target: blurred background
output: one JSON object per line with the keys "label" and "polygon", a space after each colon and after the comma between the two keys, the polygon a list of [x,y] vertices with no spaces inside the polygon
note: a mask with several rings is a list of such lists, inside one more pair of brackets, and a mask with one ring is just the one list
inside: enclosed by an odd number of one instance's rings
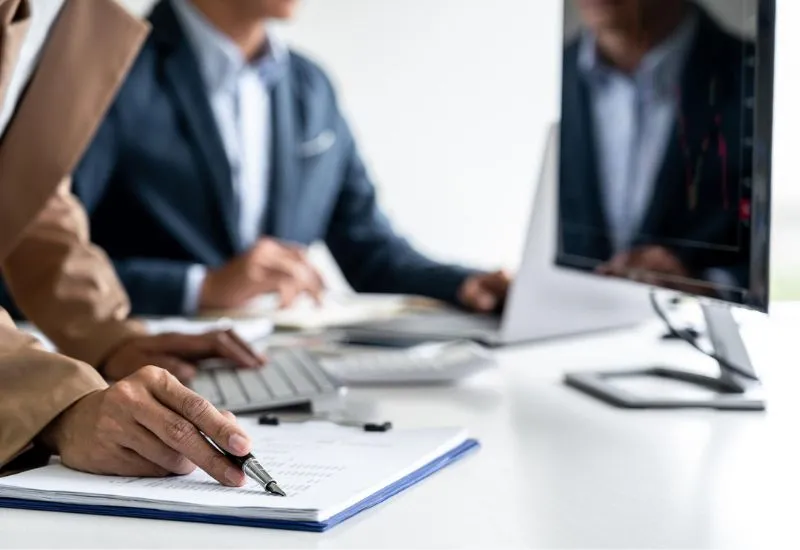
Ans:
{"label": "blurred background", "polygon": [[[492,268],[502,266],[514,268],[518,263],[539,170],[548,124],[559,117],[561,26],[551,23],[563,17],[563,2],[555,0],[305,0],[298,19],[279,30],[295,48],[316,60],[330,72],[380,193],[382,205],[397,227],[423,250],[441,258]],[[800,71],[789,65],[791,52],[800,50],[800,34],[792,30],[792,22],[800,20],[800,2],[779,1],[773,173],[772,299],[800,298],[800,183],[791,179],[791,164],[798,156],[794,148],[800,123],[800,108],[795,103],[800,94]],[[729,0],[723,20],[733,23],[756,0]],[[150,0],[119,0],[134,12],[145,15],[154,3]],[[323,251],[316,254],[335,280],[340,280]],[[752,20],[739,29],[752,29]]]}

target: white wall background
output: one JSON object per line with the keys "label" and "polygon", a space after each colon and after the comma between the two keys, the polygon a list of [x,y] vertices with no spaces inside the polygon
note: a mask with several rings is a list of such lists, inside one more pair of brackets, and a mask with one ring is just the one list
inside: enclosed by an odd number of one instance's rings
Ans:
{"label": "white wall background", "polygon": [[[321,62],[333,77],[380,192],[382,203],[398,227],[426,251],[443,258],[488,266],[517,264],[548,122],[558,117],[563,3],[558,0],[305,0],[299,17],[284,32],[293,45]],[[779,0],[773,175],[774,197],[773,272],[800,268],[800,169],[796,167],[797,147],[800,142],[800,71],[795,67],[800,45],[796,24],[800,19],[800,1]],[[724,3],[727,13],[739,12],[752,0],[713,0],[710,4]],[[139,13],[147,12],[152,0],[120,0]]]}

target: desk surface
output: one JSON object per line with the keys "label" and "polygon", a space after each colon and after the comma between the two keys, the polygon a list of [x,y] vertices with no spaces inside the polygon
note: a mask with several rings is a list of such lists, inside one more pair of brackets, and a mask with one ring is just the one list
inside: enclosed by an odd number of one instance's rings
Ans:
{"label": "desk surface", "polygon": [[658,343],[654,330],[602,335],[499,351],[500,368],[456,387],[351,390],[347,406],[373,418],[391,420],[398,428],[434,425],[465,425],[484,444],[481,451],[379,506],[323,534],[315,534],[0,509],[0,547],[261,547],[383,548],[482,547],[617,548],[672,547],[712,548],[800,547],[795,507],[789,497],[800,491],[800,447],[795,436],[800,405],[796,389],[800,374],[790,345],[800,323],[800,308],[779,307],[771,320],[748,320],[745,333],[753,360],[763,376],[770,401],[767,413],[651,412],[617,410],[564,386],[560,381],[565,370],[646,366],[650,360],[699,367],[709,364],[680,343]]}

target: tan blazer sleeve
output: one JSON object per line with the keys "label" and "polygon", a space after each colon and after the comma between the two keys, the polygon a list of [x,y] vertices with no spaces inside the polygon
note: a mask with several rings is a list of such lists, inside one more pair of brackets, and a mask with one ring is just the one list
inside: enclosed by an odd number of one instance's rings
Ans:
{"label": "tan blazer sleeve", "polygon": [[16,457],[33,447],[32,441],[55,417],[72,404],[89,393],[106,388],[106,383],[93,367],[79,361],[42,350],[34,338],[15,329],[8,315],[0,308],[0,468]]}
{"label": "tan blazer sleeve", "polygon": [[141,327],[124,320],[129,312],[127,298],[106,256],[90,244],[85,213],[69,191],[68,178],[95,132],[120,86],[148,32],[148,26],[128,13],[113,0],[66,0],[47,37],[31,79],[0,144],[0,264],[14,299],[24,313],[65,353],[96,366],[123,340],[141,332]]}
{"label": "tan blazer sleeve", "polygon": [[[111,0],[66,0],[49,34],[31,78],[0,143],[0,264],[16,301],[28,315],[63,351],[96,365],[117,344],[140,331],[140,327],[125,321],[128,301],[106,257],[89,242],[85,213],[69,192],[68,177],[97,128],[147,34],[148,27]],[[29,448],[40,431],[70,405],[87,394],[106,387],[101,375],[89,364],[42,350],[34,339],[16,330],[5,312],[0,309],[0,467]],[[0,0],[0,99],[9,78],[30,11],[27,0]]]}
{"label": "tan blazer sleeve", "polygon": [[144,333],[143,326],[128,320],[129,302],[109,260],[103,251],[90,243],[87,218],[84,210],[71,193],[68,178],[59,187],[4,261],[2,267],[10,290],[17,304],[29,320],[36,324],[56,345],[61,352],[95,366],[99,365],[115,347],[125,340]]}

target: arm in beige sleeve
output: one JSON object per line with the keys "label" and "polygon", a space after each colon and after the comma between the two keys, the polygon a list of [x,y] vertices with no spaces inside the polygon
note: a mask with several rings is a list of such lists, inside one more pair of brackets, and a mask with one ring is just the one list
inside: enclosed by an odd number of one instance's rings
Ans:
{"label": "arm in beige sleeve", "polygon": [[12,295],[23,313],[65,354],[98,367],[122,341],[145,333],[140,323],[126,320],[129,310],[128,298],[115,273],[111,262],[102,250],[90,243],[86,212],[71,193],[69,180],[65,180],[21,237],[3,263],[2,268]]}
{"label": "arm in beige sleeve", "polygon": [[106,383],[93,367],[73,359],[44,351],[33,337],[17,330],[6,313],[0,308],[0,468],[9,463],[12,459],[33,448],[33,441],[44,428],[63,411],[84,396],[95,391],[105,389]]}

